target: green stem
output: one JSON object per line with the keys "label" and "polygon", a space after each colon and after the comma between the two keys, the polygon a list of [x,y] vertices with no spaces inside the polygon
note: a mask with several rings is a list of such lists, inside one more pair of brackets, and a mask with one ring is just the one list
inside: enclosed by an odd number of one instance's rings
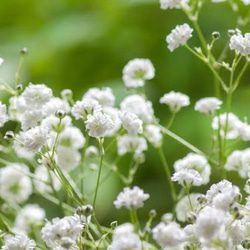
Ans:
{"label": "green stem", "polygon": [[134,226],[135,230],[135,232],[139,232],[140,228],[140,226],[136,211],[136,209],[132,208],[128,211],[130,211],[130,218],[131,222]]}
{"label": "green stem", "polygon": [[191,200],[190,195],[189,188],[187,188],[187,194],[190,207],[191,211],[195,211],[194,210]]}
{"label": "green stem", "polygon": [[159,155],[161,160],[164,167],[164,168],[167,178],[170,188],[171,192],[171,196],[174,203],[177,201],[177,197],[174,185],[172,181],[171,180],[171,173],[168,165],[164,154],[161,146],[160,148],[159,146],[158,151]]}
{"label": "green stem", "polygon": [[84,184],[83,180],[84,172],[85,162],[86,154],[86,150],[89,144],[89,136],[87,132],[85,138],[86,138],[82,153],[82,159],[80,167],[81,174],[80,183],[80,189],[83,196],[84,193]]}
{"label": "green stem", "polygon": [[176,115],[176,112],[172,112],[170,119],[166,127],[166,129],[170,129],[170,128],[172,125]]}

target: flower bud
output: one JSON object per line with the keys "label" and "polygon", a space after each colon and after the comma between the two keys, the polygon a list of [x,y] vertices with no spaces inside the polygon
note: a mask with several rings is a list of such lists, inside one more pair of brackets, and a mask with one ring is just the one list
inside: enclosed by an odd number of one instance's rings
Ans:
{"label": "flower bud", "polygon": [[187,221],[188,223],[192,223],[193,224],[196,220],[197,216],[196,213],[195,213],[191,211],[187,214]]}
{"label": "flower bud", "polygon": [[117,227],[118,223],[117,221],[112,221],[114,222],[111,222],[110,226],[113,231],[116,227]]}
{"label": "flower bud", "polygon": [[154,218],[155,218],[157,214],[155,209],[153,209],[149,211],[149,217]]}
{"label": "flower bud", "polygon": [[21,92],[23,89],[23,85],[21,84],[19,84],[16,86],[16,90],[19,92]]}
{"label": "flower bud", "polygon": [[4,137],[5,140],[10,140],[14,139],[15,135],[14,135],[13,131],[7,131]]}
{"label": "flower bud", "polygon": [[243,248],[248,249],[250,249],[250,240],[248,239],[244,239],[246,240],[243,240],[241,244]]}
{"label": "flower bud", "polygon": [[216,40],[220,38],[220,33],[216,31],[214,32],[212,32],[212,37],[215,41]]}
{"label": "flower bud", "polygon": [[66,115],[64,111],[62,110],[58,110],[57,112],[56,110],[55,116],[60,119],[63,119],[65,116]]}
{"label": "flower bud", "polygon": [[28,54],[28,49],[24,47],[24,49],[23,47],[20,51],[20,54],[24,55]]}

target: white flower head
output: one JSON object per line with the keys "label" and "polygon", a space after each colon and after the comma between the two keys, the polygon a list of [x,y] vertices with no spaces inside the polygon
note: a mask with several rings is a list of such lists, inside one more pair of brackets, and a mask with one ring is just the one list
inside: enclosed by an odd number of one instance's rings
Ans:
{"label": "white flower head", "polygon": [[134,136],[128,135],[124,134],[126,135],[120,136],[118,138],[117,143],[118,149],[118,153],[119,155],[123,155],[127,153],[133,153],[137,155],[139,155],[144,151],[148,149],[146,140],[142,137],[138,136]]}
{"label": "white flower head", "polygon": [[88,99],[93,99],[97,101],[102,106],[114,106],[115,101],[115,97],[111,88],[107,87],[100,89],[96,88],[92,88],[87,91],[83,97],[83,99],[87,98]]}
{"label": "white flower head", "polygon": [[15,230],[18,229],[18,230],[22,230],[26,233],[29,233],[34,229],[31,227],[36,226],[42,224],[43,221],[45,217],[45,211],[41,207],[36,204],[28,204],[20,210],[21,211],[17,214],[14,225]]}
{"label": "white flower head", "polygon": [[184,187],[189,187],[193,185],[195,186],[199,186],[202,184],[202,180],[201,176],[198,172],[198,171],[191,169],[184,169],[179,171],[175,173],[174,173],[171,179],[172,181],[177,182]]}
{"label": "white flower head", "polygon": [[15,235],[17,236],[12,236],[6,237],[5,244],[2,248],[2,250],[31,250],[35,249],[36,245],[35,241],[30,239],[25,235]]}
{"label": "white flower head", "polygon": [[4,63],[4,59],[0,57],[0,66]]}
{"label": "white flower head", "polygon": [[192,37],[192,35],[193,29],[186,23],[182,25],[177,25],[166,38],[166,40],[168,44],[168,48],[171,52],[173,51],[180,46],[186,44],[188,39]]}
{"label": "white flower head", "polygon": [[153,116],[154,112],[152,107],[152,103],[150,101],[146,101],[142,96],[138,95],[134,94],[136,95],[130,95],[124,98],[120,105],[122,113],[123,112],[133,113],[137,115],[139,119],[140,119],[145,123],[149,123],[153,120]]}
{"label": "white flower head", "polygon": [[48,138],[49,138],[49,132],[47,127],[41,126],[37,126],[35,127],[30,129],[20,134],[22,140],[26,149],[32,151],[32,152],[36,152],[46,143]]}
{"label": "white flower head", "polygon": [[172,91],[170,92],[164,95],[164,96],[160,98],[160,103],[168,105],[172,113],[173,112],[178,112],[182,107],[187,106],[190,104],[189,97],[186,95],[179,92],[176,92]]}
{"label": "white flower head", "polygon": [[213,115],[217,109],[220,109],[220,105],[222,104],[222,101],[214,97],[205,97],[207,98],[203,98],[196,102],[195,106],[195,110],[208,115]]}
{"label": "white flower head", "polygon": [[119,115],[122,122],[122,124],[123,128],[127,130],[129,135],[136,135],[143,132],[143,126],[142,128],[143,123],[138,117],[136,114],[125,112],[124,113],[120,112]]}
{"label": "white flower head", "polygon": [[67,101],[64,100],[59,98],[53,97],[43,106],[43,111],[45,116],[55,115],[55,113],[59,110],[61,110],[64,111],[67,115],[70,111],[70,107]]}
{"label": "white flower head", "polygon": [[144,206],[144,201],[148,199],[149,198],[149,194],[145,193],[144,192],[143,190],[136,186],[135,186],[131,189],[132,188],[125,187],[122,192],[118,195],[116,200],[114,202],[115,207],[118,209],[122,208],[120,207],[125,207],[129,209],[136,208],[134,209],[140,208]]}
{"label": "white flower head", "polygon": [[46,246],[53,248],[58,247],[62,247],[63,244],[65,244],[65,239],[68,239],[67,243],[68,242],[75,243],[78,236],[83,228],[83,226],[80,221],[80,218],[77,216],[66,216],[61,219],[57,218],[54,218],[50,223],[50,221],[46,223],[46,225],[42,228],[41,233],[43,241],[48,245]]}
{"label": "white flower head", "polygon": [[95,113],[93,112],[101,111],[101,107],[98,102],[97,100],[89,98],[84,98],[83,100],[79,101],[76,102],[72,108],[71,114],[72,113],[73,117],[74,116],[76,120],[81,119],[86,119],[87,115],[91,114]]}
{"label": "white flower head", "polygon": [[230,41],[229,46],[231,50],[235,50],[235,51],[243,56],[248,56],[250,53],[250,33],[246,33],[244,36],[239,32],[235,33],[230,39]]}
{"label": "white flower head", "polygon": [[38,110],[27,110],[22,116],[20,120],[21,122],[21,126],[22,130],[26,130],[33,127],[37,126],[38,124],[42,119],[42,117],[43,113],[41,109],[36,109]]}
{"label": "white flower head", "polygon": [[181,245],[185,240],[185,234],[183,230],[178,223],[174,222],[170,222],[169,224],[166,224],[162,222],[157,225],[157,226],[153,228],[152,232],[153,238],[162,248],[163,249],[172,249],[172,247],[177,247]]}
{"label": "white flower head", "polygon": [[110,130],[114,128],[114,124],[112,120],[109,115],[101,113],[102,112],[98,112],[92,115],[88,115],[87,118],[86,123],[86,128],[90,131],[88,132],[91,137],[99,138],[101,137],[105,137],[106,135],[109,131]]}
{"label": "white flower head", "polygon": [[[228,113],[228,115],[225,113],[223,113],[218,116],[214,117],[212,124],[212,128],[216,130],[218,130],[220,126],[220,133],[223,138],[226,136],[227,139],[234,139],[238,137],[240,133],[239,132],[239,125],[241,122],[237,116],[232,113]],[[227,125],[227,129],[226,134],[225,136],[225,129]]]}
{"label": "white flower head", "polygon": [[133,88],[140,87],[144,86],[146,80],[148,80],[152,79],[155,75],[155,70],[153,66],[153,65],[149,59],[137,59],[139,58],[131,60],[127,63],[123,69],[123,80],[127,88]]}
{"label": "white flower head", "polygon": [[189,1],[179,0],[160,0],[160,5],[161,9],[172,9],[174,8],[179,9],[182,4],[185,4]]}
{"label": "white flower head", "polygon": [[162,144],[162,140],[163,136],[162,138],[161,128],[159,126],[151,124],[147,125],[146,125],[145,129],[144,134],[148,141],[155,147],[160,147]]}
{"label": "white flower head", "polygon": [[23,164],[12,164],[0,169],[0,197],[1,197],[5,200],[11,202],[21,203],[27,200],[31,194],[32,192],[32,184],[30,178],[25,175],[25,172],[29,174],[29,170],[27,166]]}
{"label": "white flower head", "polygon": [[3,126],[8,120],[8,116],[6,112],[6,105],[4,104],[2,104],[1,100],[0,103],[0,127],[4,127]]}

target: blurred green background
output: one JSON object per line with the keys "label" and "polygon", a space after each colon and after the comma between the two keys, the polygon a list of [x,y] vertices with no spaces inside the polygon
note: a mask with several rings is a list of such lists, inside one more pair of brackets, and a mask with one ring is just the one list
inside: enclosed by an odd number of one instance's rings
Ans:
{"label": "blurred green background", "polygon": [[[75,99],[80,98],[88,88],[107,86],[113,88],[117,98],[117,106],[126,93],[121,79],[123,66],[130,60],[134,58],[149,58],[155,66],[156,76],[146,87],[146,91],[154,106],[156,115],[161,120],[162,124],[166,124],[170,115],[168,108],[159,104],[159,98],[165,93],[171,90],[183,92],[191,97],[191,105],[180,112],[174,122],[173,131],[204,151],[208,152],[211,146],[210,133],[210,121],[204,116],[193,111],[194,103],[200,98],[214,95],[214,88],[213,77],[207,68],[184,48],[180,48],[172,53],[168,51],[165,38],[176,25],[188,22],[181,10],[161,10],[158,0],[42,0],[10,0],[1,2],[0,15],[0,56],[5,59],[5,63],[0,69],[0,77],[13,84],[19,58],[19,50],[24,47],[28,47],[29,53],[25,60],[24,66],[21,73],[21,81],[24,85],[29,82],[46,84],[54,90],[55,95],[59,95],[62,89],[69,88],[73,90]],[[143,209],[145,214],[153,207],[157,210],[159,215],[170,211],[171,205],[169,190],[163,169],[156,151],[150,147],[146,162],[141,166],[135,179],[135,183],[151,194],[151,198]],[[207,40],[211,42],[211,33],[218,30],[221,34],[221,38],[217,43],[215,49],[215,56],[219,54],[228,39],[227,30],[236,27],[236,16],[231,10],[227,3],[214,4],[207,2],[202,10],[200,24]],[[125,218],[127,211],[114,211],[112,203],[122,186],[118,179],[113,176],[103,188],[98,205],[100,218],[107,223],[115,219],[119,216]],[[234,96],[232,110],[242,119],[249,116],[250,91],[248,71]],[[171,167],[176,160],[185,156],[190,151],[166,136],[165,141],[165,153]],[[189,43],[193,46],[200,46],[195,32]],[[218,181],[218,176],[216,171],[213,181]],[[249,25],[242,30],[249,32]],[[8,97],[1,92],[2,98]],[[245,143],[239,147],[248,147]],[[248,11],[246,6],[242,13]]]}

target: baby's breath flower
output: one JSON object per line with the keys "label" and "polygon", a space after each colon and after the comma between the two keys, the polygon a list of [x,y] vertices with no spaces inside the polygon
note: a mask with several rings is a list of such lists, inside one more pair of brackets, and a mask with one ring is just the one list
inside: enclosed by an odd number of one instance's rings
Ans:
{"label": "baby's breath flower", "polygon": [[182,0],[160,0],[160,3],[161,9],[172,9],[174,8],[179,9],[182,3],[186,3],[188,1]]}
{"label": "baby's breath flower", "polygon": [[133,59],[127,63],[123,69],[123,80],[127,88],[133,88],[140,87],[144,86],[146,80],[149,80],[153,78],[155,74],[155,70],[150,60],[148,59]]}
{"label": "baby's breath flower", "polygon": [[195,106],[195,110],[208,115],[213,115],[216,110],[220,108],[220,106],[222,103],[223,102],[214,97],[206,97],[208,98],[203,98],[196,102]]}
{"label": "baby's breath flower", "polygon": [[160,98],[160,103],[168,105],[172,113],[173,112],[178,112],[182,107],[187,106],[190,104],[189,97],[186,95],[179,92],[176,92],[172,91],[170,92],[164,95],[164,96]]}
{"label": "baby's breath flower", "polygon": [[248,56],[250,53],[250,33],[246,33],[244,36],[239,32],[238,31],[236,35],[235,33],[230,39],[230,41],[229,46],[231,50],[235,50],[238,53],[244,56]]}
{"label": "baby's breath flower", "polygon": [[186,44],[188,39],[192,37],[192,35],[193,29],[186,23],[182,25],[177,25],[166,38],[166,40],[168,44],[168,48],[171,52],[173,51],[180,46]]}
{"label": "baby's breath flower", "polygon": [[119,115],[122,122],[123,128],[127,130],[130,135],[136,135],[143,132],[143,128],[142,126],[143,122],[140,120],[136,114],[125,112],[124,113],[120,112]]}
{"label": "baby's breath flower", "polygon": [[201,176],[198,172],[198,171],[191,169],[183,169],[185,170],[181,170],[173,174],[172,178],[171,179],[172,181],[177,182],[184,187],[189,187],[193,185],[195,186],[199,186],[202,184],[202,180]]}
{"label": "baby's breath flower", "polygon": [[15,236],[7,236],[5,241],[5,245],[2,248],[2,250],[31,250],[35,249],[36,245],[35,241],[34,241],[30,239],[25,235],[17,235]]}
{"label": "baby's breath flower", "polygon": [[149,198],[149,194],[144,193],[144,191],[138,187],[134,185],[133,189],[131,189],[127,187],[123,189],[123,192],[122,192],[118,195],[116,200],[114,202],[115,207],[118,209],[122,208],[120,207],[125,207],[129,209],[136,208],[134,209],[140,208],[144,206],[144,201],[148,199]]}
{"label": "baby's breath flower", "polygon": [[162,144],[162,139],[161,128],[158,126],[151,124],[147,125],[146,125],[145,129],[144,134],[148,141],[155,147],[160,147]]}
{"label": "baby's breath flower", "polygon": [[70,112],[70,107],[67,101],[63,100],[62,99],[53,97],[43,106],[43,111],[45,116],[55,115],[55,114],[58,110],[62,110],[63,111],[67,114]]}
{"label": "baby's breath flower", "polygon": [[2,104],[1,100],[0,103],[0,127],[1,127],[8,121],[8,117],[6,111],[6,105]]}
{"label": "baby's breath flower", "polygon": [[98,112],[92,115],[88,115],[87,118],[86,123],[86,128],[90,131],[88,132],[91,137],[97,137],[95,138],[105,137],[109,131],[110,130],[114,128],[114,124],[112,120],[109,115],[101,113],[102,112]]}
{"label": "baby's breath flower", "polygon": [[21,123],[22,130],[26,130],[33,127],[37,126],[40,121],[42,120],[42,116],[43,114],[42,110],[38,109],[36,110],[27,110],[20,119]]}

